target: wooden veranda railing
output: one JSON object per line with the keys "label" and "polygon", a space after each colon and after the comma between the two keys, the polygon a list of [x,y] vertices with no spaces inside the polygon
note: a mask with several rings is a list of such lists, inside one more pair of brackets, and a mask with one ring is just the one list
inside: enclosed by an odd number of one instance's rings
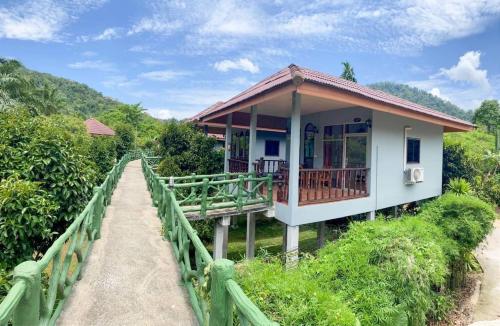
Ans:
{"label": "wooden veranda railing", "polygon": [[230,158],[229,160],[228,158],[229,166],[229,172],[232,173],[248,172],[248,159],[244,159]]}
{"label": "wooden veranda railing", "polygon": [[[346,168],[344,169],[299,169],[299,205],[304,205],[322,202],[328,202],[365,197],[369,195],[368,188],[368,178],[369,168]],[[278,185],[277,201],[282,202],[288,202],[288,194],[289,174],[287,168],[282,168]]]}
{"label": "wooden veranda railing", "polygon": [[[171,179],[170,186],[164,178],[159,177],[147,163],[147,159],[143,156],[142,167],[154,203],[158,208],[158,214],[164,228],[164,235],[172,244],[175,256],[179,264],[183,282],[188,292],[191,305],[200,325],[216,326],[221,325],[278,325],[268,319],[246,295],[234,279],[235,272],[234,262],[224,259],[219,259],[214,261],[192,227],[185,215],[185,211],[180,203],[203,200],[205,209],[209,210],[211,201],[226,199],[233,205],[235,200],[225,190],[235,179],[240,186],[243,179],[249,182],[259,182],[252,176],[247,174],[231,179],[231,174],[180,177]],[[181,200],[177,198],[180,189],[188,189],[189,195]],[[238,195],[251,198],[251,187],[246,194],[242,193],[241,186]],[[200,188],[206,197],[199,198],[198,193]],[[191,197],[194,188],[196,195]],[[233,316],[237,318],[233,324]],[[201,178],[202,182],[197,182]]]}
{"label": "wooden veranda railing", "polygon": [[[95,240],[100,239],[100,230],[105,208],[109,203],[111,196],[126,165],[130,160],[139,158],[139,152],[133,152],[125,155],[112,169],[107,175],[101,186],[94,188],[94,195],[81,213],[67,229],[49,248],[39,261],[26,261],[15,267],[13,274],[13,286],[0,305],[0,325],[54,325],[62,310],[63,306],[71,292],[73,286],[80,277],[82,268]],[[42,284],[42,275],[49,275],[47,289]],[[76,260],[76,265],[70,269],[70,265]]]}

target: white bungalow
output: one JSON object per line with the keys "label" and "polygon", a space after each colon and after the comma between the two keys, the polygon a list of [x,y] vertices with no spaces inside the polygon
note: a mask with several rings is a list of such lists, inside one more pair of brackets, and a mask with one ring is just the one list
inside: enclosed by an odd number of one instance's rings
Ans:
{"label": "white bungalow", "polygon": [[[275,173],[278,179],[275,194],[274,217],[286,224],[285,241],[286,251],[290,257],[297,257],[300,224],[318,223],[322,226],[324,221],[359,214],[367,214],[368,219],[374,219],[377,210],[441,195],[443,132],[468,131],[474,128],[470,123],[397,97],[342,79],[292,64],[267,78],[227,101],[218,103],[192,118],[200,125],[204,125],[211,133],[225,128],[226,159],[225,171],[254,171]],[[251,213],[247,215],[247,257],[253,257],[255,218]]]}

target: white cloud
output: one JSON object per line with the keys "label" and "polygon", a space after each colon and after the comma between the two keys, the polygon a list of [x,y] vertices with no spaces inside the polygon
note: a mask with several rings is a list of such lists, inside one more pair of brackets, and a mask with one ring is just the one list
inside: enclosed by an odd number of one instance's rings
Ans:
{"label": "white cloud", "polygon": [[45,0],[29,0],[18,3],[11,6],[4,6],[0,7],[0,38],[5,38],[36,41],[60,41],[62,38],[61,31],[81,13],[98,7],[103,4],[106,0],[85,0],[67,1]]}
{"label": "white cloud", "polygon": [[110,71],[116,71],[116,69],[112,63],[101,61],[103,60],[85,60],[87,61],[82,61],[69,64],[67,66],[73,69],[89,69],[96,70],[112,72]]}
{"label": "white cloud", "polygon": [[122,75],[113,75],[102,81],[102,83],[105,87],[112,88],[125,88],[137,85],[141,83],[136,79],[129,80],[126,76]]}
{"label": "white cloud", "polygon": [[150,32],[160,34],[164,34],[168,35],[182,27],[182,22],[178,20],[174,20],[170,21],[166,18],[161,16],[154,16],[152,17],[146,17],[142,19],[137,23],[133,25],[127,34],[130,35],[146,32]]}
{"label": "white cloud", "polygon": [[120,36],[119,31],[117,28],[106,28],[103,32],[95,37],[94,36],[94,40],[109,40],[117,38]]}
{"label": "white cloud", "polygon": [[83,53],[82,51],[82,56],[89,57],[93,57],[97,55],[97,53],[93,51],[84,51]]}
{"label": "white cloud", "polygon": [[155,81],[166,81],[174,79],[180,77],[190,75],[191,73],[184,71],[163,70],[159,70],[157,71],[153,71],[142,73],[138,76],[141,78],[147,79]]}
{"label": "white cloud", "polygon": [[480,65],[480,59],[481,53],[478,51],[469,51],[459,58],[459,60],[457,64],[448,69],[442,68],[440,73],[448,78],[453,81],[462,81],[477,85],[481,87],[486,89],[491,88],[487,76],[487,70],[479,69]]}
{"label": "white cloud", "polygon": [[175,117],[175,113],[171,110],[167,109],[155,108],[148,108],[146,112],[150,114],[152,116],[158,119],[166,120],[171,119]]}
{"label": "white cloud", "polygon": [[258,66],[247,58],[241,58],[237,60],[224,60],[214,63],[213,67],[217,70],[222,72],[226,72],[230,70],[238,70],[247,71],[253,74],[259,72],[260,70]]}
{"label": "white cloud", "polygon": [[150,66],[158,66],[167,65],[171,62],[168,61],[155,59],[148,58],[144,58],[146,59],[142,59],[141,62],[142,64]]}
{"label": "white cloud", "polygon": [[428,92],[431,94],[444,100],[449,101],[450,101],[448,97],[447,97],[442,94],[441,93],[440,89],[436,87],[434,87]]}

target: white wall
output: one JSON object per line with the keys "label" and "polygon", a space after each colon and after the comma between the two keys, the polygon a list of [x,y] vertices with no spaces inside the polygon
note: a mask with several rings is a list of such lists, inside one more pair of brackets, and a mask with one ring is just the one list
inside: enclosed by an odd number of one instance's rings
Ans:
{"label": "white wall", "polygon": [[[274,160],[279,160],[277,159],[285,160],[286,156],[286,134],[284,133],[257,131],[256,148],[256,158],[258,159],[262,157],[265,159]],[[279,156],[265,156],[265,140],[276,140],[280,141],[279,152]]]}
{"label": "white wall", "polygon": [[[315,144],[315,168],[323,168],[323,145],[321,141],[324,126],[342,123],[352,123],[355,116],[364,120],[372,118],[372,127],[368,134],[367,165],[370,169],[369,176],[369,183],[370,195],[364,198],[347,200],[329,203],[301,206],[293,210],[285,205],[276,202],[276,218],[290,225],[306,224],[358,214],[440,195],[442,191],[441,181],[442,177],[442,163],[443,127],[434,125],[377,111],[372,111],[361,108],[351,108],[326,112],[303,116],[301,120],[301,135],[302,139],[305,125],[309,122],[313,123],[319,130]],[[408,133],[408,137],[421,138],[420,151],[420,163],[412,165],[424,167],[424,182],[407,186],[404,181],[403,166],[406,159],[404,155],[404,130],[405,126],[413,127]],[[303,153],[303,143],[301,139],[301,161]]]}

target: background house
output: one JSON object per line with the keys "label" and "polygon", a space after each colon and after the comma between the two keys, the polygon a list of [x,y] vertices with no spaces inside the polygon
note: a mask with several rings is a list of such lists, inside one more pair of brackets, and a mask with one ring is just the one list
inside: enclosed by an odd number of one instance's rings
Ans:
{"label": "background house", "polygon": [[109,127],[104,124],[93,118],[90,118],[84,121],[88,133],[93,136],[115,136],[115,131]]}

